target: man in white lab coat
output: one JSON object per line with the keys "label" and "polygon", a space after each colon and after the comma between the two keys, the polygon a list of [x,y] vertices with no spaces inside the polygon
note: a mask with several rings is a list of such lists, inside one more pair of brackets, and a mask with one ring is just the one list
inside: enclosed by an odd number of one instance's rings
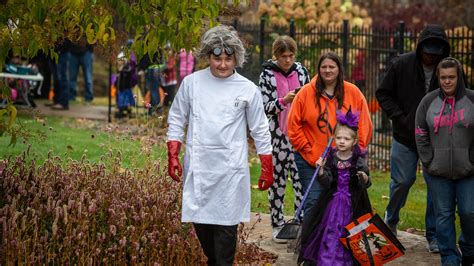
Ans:
{"label": "man in white lab coat", "polygon": [[[236,72],[235,67],[241,67],[245,61],[245,50],[241,41],[231,26],[218,26],[209,30],[203,35],[198,53],[198,57],[209,62],[209,67],[186,76],[182,82],[169,112],[167,137],[168,153],[168,169],[170,177],[178,182],[183,179],[182,222],[192,222],[205,254],[208,258],[208,265],[232,265],[236,248],[237,236],[237,224],[250,221],[250,176],[248,164],[248,152],[247,131],[254,140],[262,164],[262,173],[257,184],[260,190],[265,190],[273,184],[272,149],[268,122],[264,113],[261,95],[256,85]],[[179,161],[180,148],[186,134],[186,147],[184,157],[184,172]]]}

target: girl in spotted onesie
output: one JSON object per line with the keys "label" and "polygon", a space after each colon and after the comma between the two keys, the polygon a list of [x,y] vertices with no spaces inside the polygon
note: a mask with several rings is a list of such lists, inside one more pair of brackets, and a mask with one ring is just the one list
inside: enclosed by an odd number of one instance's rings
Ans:
{"label": "girl in spotted onesie", "polygon": [[295,195],[295,209],[298,207],[302,197],[302,186],[300,182],[294,158],[293,149],[288,138],[288,132],[287,119],[291,104],[299,88],[310,81],[310,79],[307,69],[298,62],[295,62],[297,47],[296,42],[290,36],[280,36],[274,42],[272,48],[273,59],[267,61],[262,65],[263,71],[260,76],[259,85],[263,98],[264,108],[269,120],[269,125],[272,138],[274,173],[274,184],[270,187],[268,196],[271,213],[271,221],[273,229],[273,240],[278,243],[286,243],[285,239],[277,239],[276,236],[284,223],[283,206],[286,185],[289,174],[291,179]]}

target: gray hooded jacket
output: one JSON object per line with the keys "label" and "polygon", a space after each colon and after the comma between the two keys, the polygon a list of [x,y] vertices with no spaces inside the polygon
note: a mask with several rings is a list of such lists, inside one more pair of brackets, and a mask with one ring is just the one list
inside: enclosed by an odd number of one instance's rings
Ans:
{"label": "gray hooded jacket", "polygon": [[469,177],[474,177],[474,91],[465,88],[462,72],[458,68],[458,81],[455,96],[449,99],[440,88],[427,94],[422,100],[416,112],[415,131],[415,135],[418,152],[423,165],[423,170],[432,175],[443,177],[450,179],[459,179]]}

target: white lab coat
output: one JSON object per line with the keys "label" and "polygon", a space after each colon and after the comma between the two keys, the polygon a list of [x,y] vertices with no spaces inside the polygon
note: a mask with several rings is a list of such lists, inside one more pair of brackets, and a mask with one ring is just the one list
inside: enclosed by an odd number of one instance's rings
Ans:
{"label": "white lab coat", "polygon": [[255,143],[258,154],[271,154],[272,148],[268,122],[264,112],[261,94],[256,85],[236,72],[228,78],[222,79],[214,77],[208,68],[185,77],[170,108],[168,120],[168,141],[173,140],[183,142],[186,128],[187,128],[186,147],[184,158],[183,179],[182,222],[190,222],[208,224],[233,225],[250,220],[250,176],[248,162],[247,127]]}

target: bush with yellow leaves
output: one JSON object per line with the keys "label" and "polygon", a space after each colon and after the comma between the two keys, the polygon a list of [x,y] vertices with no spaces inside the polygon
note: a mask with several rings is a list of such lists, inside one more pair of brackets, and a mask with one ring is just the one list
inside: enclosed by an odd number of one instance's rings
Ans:
{"label": "bush with yellow leaves", "polygon": [[273,0],[271,4],[265,2],[261,2],[258,8],[257,17],[267,16],[271,26],[287,28],[291,19],[295,20],[297,23],[305,25],[310,31],[319,26],[336,25],[340,25],[345,19],[349,20],[349,24],[353,27],[364,28],[372,25],[372,20],[369,16],[367,10],[349,1],[333,0]]}

